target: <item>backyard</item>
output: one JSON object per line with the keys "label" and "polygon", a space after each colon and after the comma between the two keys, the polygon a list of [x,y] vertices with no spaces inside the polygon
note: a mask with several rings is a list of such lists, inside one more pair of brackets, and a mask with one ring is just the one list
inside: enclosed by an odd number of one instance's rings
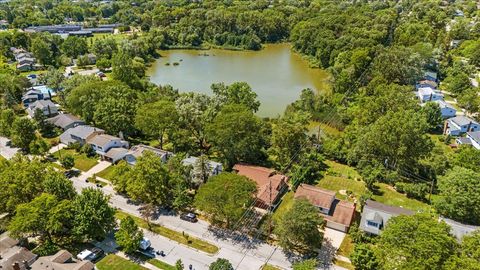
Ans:
{"label": "backyard", "polygon": [[74,157],[75,163],[74,167],[82,171],[87,171],[93,167],[99,162],[96,158],[87,157],[86,154],[77,152],[73,149],[61,149],[53,154],[53,157],[57,160],[63,156],[67,155],[71,155]]}
{"label": "backyard", "polygon": [[111,181],[112,178],[114,174],[114,171],[115,165],[111,165],[113,166],[110,166],[96,174],[96,176],[100,177],[101,178]]}

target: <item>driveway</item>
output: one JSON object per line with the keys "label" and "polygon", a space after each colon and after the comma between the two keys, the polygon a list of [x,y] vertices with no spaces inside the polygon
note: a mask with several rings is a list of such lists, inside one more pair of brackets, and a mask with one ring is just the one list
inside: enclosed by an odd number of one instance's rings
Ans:
{"label": "driveway", "polygon": [[4,137],[0,137],[0,155],[9,160],[10,159],[21,149],[18,149],[20,148],[10,147],[6,145],[9,140],[10,142],[10,139]]}

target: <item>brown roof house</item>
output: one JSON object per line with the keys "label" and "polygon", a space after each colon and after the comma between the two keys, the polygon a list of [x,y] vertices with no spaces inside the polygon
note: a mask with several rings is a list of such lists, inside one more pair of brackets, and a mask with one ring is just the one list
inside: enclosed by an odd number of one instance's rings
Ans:
{"label": "brown roof house", "polygon": [[275,207],[278,205],[280,198],[287,189],[288,187],[287,183],[288,181],[288,177],[284,175],[278,173],[272,169],[258,166],[242,164],[236,164],[232,169],[239,174],[247,177],[254,181],[257,185],[258,190],[257,201],[257,207],[261,208],[266,209],[272,206]]}
{"label": "brown roof house", "polygon": [[344,232],[347,232],[355,216],[355,204],[345,201],[339,200],[335,198],[335,192],[322,189],[311,185],[301,184],[297,189],[294,197],[297,199],[302,198],[306,199],[315,206],[319,208],[320,212],[326,221],[326,227]]}
{"label": "brown roof house", "polygon": [[37,256],[27,249],[23,247],[18,246],[18,241],[9,237],[7,233],[3,233],[5,234],[0,235],[0,270],[25,270],[30,269],[30,267],[34,262],[36,260]]}
{"label": "brown roof house", "polygon": [[47,256],[38,258],[38,260],[31,265],[31,270],[94,270],[94,264],[88,260],[82,261],[77,261],[72,258],[72,254],[65,250],[61,250],[52,256]]}

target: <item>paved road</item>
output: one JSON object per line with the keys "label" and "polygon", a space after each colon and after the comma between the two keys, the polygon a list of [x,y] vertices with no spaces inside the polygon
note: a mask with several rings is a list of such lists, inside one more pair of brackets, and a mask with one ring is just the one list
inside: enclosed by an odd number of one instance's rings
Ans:
{"label": "paved road", "polygon": [[4,137],[0,137],[0,155],[9,160],[10,159],[20,150],[19,148],[11,147],[10,147],[6,145],[9,140],[10,142],[10,139]]}
{"label": "paved road", "polygon": [[[177,231],[183,231],[188,234],[202,239],[212,243],[220,248],[219,252],[212,256],[205,253],[190,248],[164,237],[150,232],[145,232],[145,235],[151,240],[153,249],[162,250],[168,255],[160,259],[174,265],[179,258],[183,261],[185,265],[192,264],[196,270],[208,269],[209,264],[219,258],[225,258],[232,262],[233,266],[241,270],[251,270],[260,269],[263,264],[270,258],[268,263],[286,269],[290,269],[291,264],[285,254],[277,247],[266,244],[259,244],[249,245],[245,242],[237,243],[228,238],[221,238],[214,235],[209,229],[209,224],[201,220],[195,224],[181,220],[177,216],[169,215],[160,215],[154,222]],[[111,196],[111,205],[135,216],[140,216],[139,206],[128,203],[126,198],[115,193],[111,186],[106,186],[102,188],[104,193]],[[72,178],[75,188],[79,191],[86,187],[94,187],[94,185],[86,182],[77,178]],[[345,268],[329,265],[319,269],[332,269],[341,270]],[[324,258],[331,258],[331,253]]]}

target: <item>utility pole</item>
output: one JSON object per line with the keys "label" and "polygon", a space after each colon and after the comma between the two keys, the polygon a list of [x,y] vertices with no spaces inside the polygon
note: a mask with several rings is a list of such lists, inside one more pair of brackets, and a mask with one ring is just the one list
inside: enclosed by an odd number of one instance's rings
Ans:
{"label": "utility pole", "polygon": [[270,176],[269,178],[269,210],[269,233],[267,237],[268,240],[268,236],[269,238],[271,234],[272,220],[272,214],[271,216],[272,210],[272,182]]}

